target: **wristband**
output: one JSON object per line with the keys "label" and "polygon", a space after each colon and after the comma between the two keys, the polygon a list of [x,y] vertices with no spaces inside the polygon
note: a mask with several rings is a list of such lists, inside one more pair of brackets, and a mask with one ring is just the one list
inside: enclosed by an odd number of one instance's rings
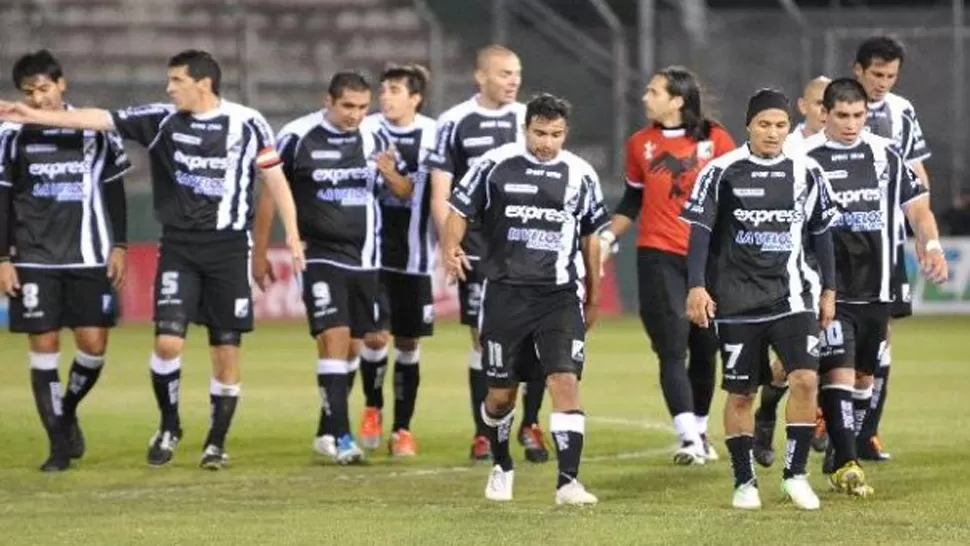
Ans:
{"label": "wristband", "polygon": [[609,229],[606,229],[601,232],[600,236],[608,245],[612,245],[615,242],[616,238],[615,234]]}
{"label": "wristband", "polygon": [[924,247],[927,252],[938,251],[943,254],[943,247],[938,239],[933,239],[926,242],[925,247]]}

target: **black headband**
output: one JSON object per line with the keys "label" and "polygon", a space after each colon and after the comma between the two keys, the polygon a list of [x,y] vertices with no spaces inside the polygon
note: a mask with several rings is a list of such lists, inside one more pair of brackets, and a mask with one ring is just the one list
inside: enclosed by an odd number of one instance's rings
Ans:
{"label": "black headband", "polygon": [[789,117],[791,117],[789,100],[782,92],[771,89],[761,89],[749,99],[746,117],[745,125],[749,125],[753,118],[762,111],[772,109],[779,109],[784,111]]}

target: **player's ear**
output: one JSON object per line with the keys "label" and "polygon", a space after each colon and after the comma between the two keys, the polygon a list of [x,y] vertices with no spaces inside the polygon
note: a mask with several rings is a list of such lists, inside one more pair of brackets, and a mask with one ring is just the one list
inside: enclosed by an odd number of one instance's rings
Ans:
{"label": "player's ear", "polygon": [[487,80],[487,76],[482,69],[476,69],[474,73],[474,77],[476,82],[479,86],[479,87],[484,86]]}
{"label": "player's ear", "polygon": [[58,89],[63,95],[67,90],[67,81],[65,77],[61,76],[55,82]]}
{"label": "player's ear", "polygon": [[332,96],[328,93],[326,94],[325,94],[323,103],[325,108],[332,108],[334,102]]}
{"label": "player's ear", "polygon": [[864,70],[860,63],[857,62],[853,64],[853,73],[857,79],[861,78],[864,72]]}
{"label": "player's ear", "polygon": [[683,109],[684,105],[684,101],[683,97],[676,96],[671,98],[670,104],[679,111]]}

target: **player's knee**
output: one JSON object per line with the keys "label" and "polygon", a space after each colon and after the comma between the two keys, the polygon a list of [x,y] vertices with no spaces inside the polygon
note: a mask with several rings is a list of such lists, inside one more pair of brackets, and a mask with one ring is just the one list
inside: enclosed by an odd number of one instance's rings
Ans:
{"label": "player's knee", "polygon": [[857,371],[855,375],[855,382],[854,386],[856,390],[862,390],[871,389],[874,383],[874,377],[873,375]]}
{"label": "player's knee", "polygon": [[379,351],[384,350],[386,357],[386,350],[389,339],[389,333],[386,331],[379,331],[381,332],[376,332],[365,334],[363,341],[364,346],[372,351]]}
{"label": "player's knee", "polygon": [[725,405],[725,411],[735,414],[744,414],[752,411],[755,400],[755,392],[729,392],[726,398]]}
{"label": "player's knee", "polygon": [[163,320],[155,322],[155,334],[156,338],[163,336],[170,336],[184,339],[186,337],[188,325],[186,320]]}
{"label": "player's knee", "polygon": [[471,338],[472,348],[475,351],[481,353],[481,345],[478,328],[470,328],[469,330]]}
{"label": "player's knee", "polygon": [[350,358],[353,353],[352,341],[349,327],[337,327],[327,329],[314,334],[317,343],[318,355],[321,358],[341,359],[345,360]]}
{"label": "player's knee", "polygon": [[546,379],[546,383],[553,405],[554,411],[567,411],[579,409],[578,383],[578,377],[572,373],[552,373]]}
{"label": "player's knee", "polygon": [[38,334],[31,334],[29,337],[29,343],[30,351],[36,353],[56,353],[60,351],[60,339],[59,332],[55,330]]}
{"label": "player's knee", "polygon": [[214,328],[208,328],[208,339],[210,347],[230,346],[237,347],[241,347],[242,333],[238,330]]}
{"label": "player's knee", "polygon": [[514,410],[515,404],[516,388],[502,389],[491,388],[488,392],[485,402],[486,410],[493,415],[505,415]]}
{"label": "player's knee", "polygon": [[414,352],[418,350],[419,346],[419,339],[413,338],[395,338],[394,342],[395,350],[399,353],[410,352]]}
{"label": "player's knee", "polygon": [[184,344],[184,339],[181,337],[163,334],[156,336],[154,346],[154,353],[159,359],[168,361],[173,360],[179,357],[182,351]]}
{"label": "player's knee", "polygon": [[103,329],[77,329],[75,332],[75,343],[77,350],[88,355],[95,356],[102,356],[105,354],[107,345],[107,330]]}
{"label": "player's knee", "polygon": [[788,375],[788,380],[790,396],[795,397],[814,397],[817,391],[818,383],[818,377],[816,372],[811,370],[796,370]]}
{"label": "player's knee", "polygon": [[661,382],[678,377],[686,377],[687,371],[685,366],[686,362],[686,354],[670,353],[659,358],[659,370]]}

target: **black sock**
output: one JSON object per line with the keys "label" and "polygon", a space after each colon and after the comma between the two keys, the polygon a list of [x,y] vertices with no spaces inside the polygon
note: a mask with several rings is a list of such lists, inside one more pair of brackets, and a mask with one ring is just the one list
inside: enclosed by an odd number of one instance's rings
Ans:
{"label": "black sock", "polygon": [[513,463],[510,452],[510,435],[514,415],[511,408],[506,415],[494,415],[487,412],[484,403],[480,407],[480,411],[483,415],[483,421],[490,441],[494,464],[499,465],[505,472],[513,469]]}
{"label": "black sock", "polygon": [[91,390],[100,376],[104,360],[103,357],[94,357],[86,355],[78,355],[72,364],[69,374],[69,379],[66,392],[63,397],[63,409],[65,420],[69,422],[75,418],[78,405]]}
{"label": "black sock", "polygon": [[877,369],[874,376],[872,395],[869,408],[861,427],[859,434],[862,441],[868,441],[873,437],[878,435],[878,430],[886,400],[890,371],[891,367],[887,365],[885,366],[880,365]]}
{"label": "black sock", "polygon": [[788,385],[780,386],[770,384],[762,387],[760,405],[756,412],[755,417],[756,421],[777,421],[777,410],[782,399],[788,390]]}
{"label": "black sock", "polygon": [[526,383],[523,395],[523,420],[521,426],[523,428],[538,424],[539,416],[545,392],[545,380],[538,380]]}
{"label": "black sock", "polygon": [[578,477],[584,441],[585,421],[585,414],[580,410],[572,410],[565,412],[553,412],[550,416],[550,431],[557,449],[558,459],[558,478],[556,488],[560,488],[570,483]]}
{"label": "black sock", "polygon": [[180,368],[180,357],[169,361],[165,361],[153,355],[151,376],[152,380],[153,390],[161,416],[160,430],[175,433],[180,429],[179,402],[181,369]]}
{"label": "black sock", "polygon": [[321,417],[318,426],[318,436],[325,434],[332,434],[336,439],[350,433],[348,400],[349,396],[348,383],[347,360],[331,359],[321,359],[318,364],[318,373],[317,378],[321,396]]}
{"label": "black sock", "polygon": [[210,430],[202,447],[213,445],[221,449],[224,448],[225,441],[237,404],[240,392],[240,385],[225,385],[213,379],[210,388],[210,403],[211,407],[210,422]]}
{"label": "black sock", "polygon": [[[372,351],[379,354],[368,355],[366,350],[360,357],[360,368],[365,404],[368,407],[374,407],[382,410],[384,405],[383,384],[388,362],[387,357],[387,351],[386,347],[381,351]],[[372,359],[368,357],[377,357]]]}
{"label": "black sock", "polygon": [[753,436],[749,434],[743,434],[729,437],[725,441],[728,450],[730,454],[735,488],[745,484],[750,483],[757,486],[756,476],[755,475],[753,453]]}
{"label": "black sock", "polygon": [[394,423],[391,431],[408,430],[415,410],[417,393],[420,381],[420,370],[418,362],[402,364],[399,358],[394,367],[394,392],[395,396],[394,411]]}
{"label": "black sock", "polygon": [[[49,369],[40,369],[32,367],[30,371],[31,386],[38,413],[47,434],[53,442],[59,433],[63,411],[63,407],[61,395],[61,385],[57,368]],[[53,356],[55,366],[57,356]],[[31,354],[32,360],[37,357]],[[42,357],[48,357],[45,353]]]}
{"label": "black sock", "polygon": [[470,362],[468,378],[469,382],[471,408],[475,425],[475,435],[488,435],[488,430],[481,416],[481,407],[485,400],[488,388],[485,374],[481,367],[481,354],[473,352],[469,358],[475,362]]}
{"label": "black sock", "polygon": [[807,423],[788,424],[786,427],[787,438],[785,464],[783,472],[783,479],[788,479],[797,476],[806,474],[806,469],[810,448],[811,440],[814,434],[815,422]]}
{"label": "black sock", "polygon": [[865,440],[869,440],[861,435],[862,427],[866,420],[872,400],[872,394],[868,391],[856,391],[853,395],[854,429],[858,444]]}
{"label": "black sock", "polygon": [[826,424],[828,434],[834,450],[836,470],[851,461],[857,460],[855,445],[854,416],[852,397],[852,387],[833,386],[820,388],[821,405]]}

